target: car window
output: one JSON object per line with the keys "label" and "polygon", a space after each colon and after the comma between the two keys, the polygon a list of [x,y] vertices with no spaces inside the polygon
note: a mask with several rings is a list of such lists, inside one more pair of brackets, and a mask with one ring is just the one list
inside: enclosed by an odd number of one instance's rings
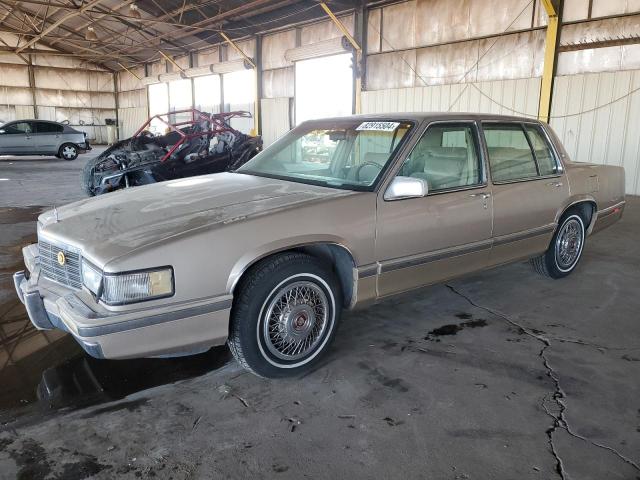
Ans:
{"label": "car window", "polygon": [[64,128],[63,126],[55,123],[45,122],[35,122],[36,130],[37,133],[62,133]]}
{"label": "car window", "polygon": [[33,129],[32,128],[32,124],[29,122],[17,122],[12,124],[4,126],[3,128],[7,134],[21,134],[32,133]]}
{"label": "car window", "polygon": [[268,176],[306,183],[313,183],[336,188],[360,190],[370,190],[394,156],[403,140],[407,138],[413,124],[408,122],[392,121],[364,121],[360,119],[335,121],[329,120],[304,123],[256,156],[236,171],[240,173]]}
{"label": "car window", "polygon": [[538,166],[541,175],[551,175],[559,173],[558,166],[549,144],[540,127],[532,125],[525,125],[525,129],[534,150],[535,156]]}
{"label": "car window", "polygon": [[426,179],[430,191],[434,191],[474,185],[481,183],[481,173],[480,162],[473,127],[468,124],[438,124],[428,128],[405,161],[398,175]]}
{"label": "car window", "polygon": [[520,124],[483,124],[484,133],[489,157],[490,169],[493,181],[503,181],[520,180],[537,177],[538,173],[534,156],[524,131]]}

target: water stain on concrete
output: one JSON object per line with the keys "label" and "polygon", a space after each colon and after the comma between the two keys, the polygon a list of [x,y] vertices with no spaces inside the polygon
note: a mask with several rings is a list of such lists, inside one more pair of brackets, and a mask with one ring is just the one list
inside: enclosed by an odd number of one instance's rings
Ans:
{"label": "water stain on concrete", "polygon": [[466,328],[473,328],[484,327],[488,325],[488,322],[484,319],[474,319],[476,320],[471,320],[457,324],[448,324],[434,329],[430,331],[424,339],[427,340],[434,340],[435,337],[456,335],[457,333]]}

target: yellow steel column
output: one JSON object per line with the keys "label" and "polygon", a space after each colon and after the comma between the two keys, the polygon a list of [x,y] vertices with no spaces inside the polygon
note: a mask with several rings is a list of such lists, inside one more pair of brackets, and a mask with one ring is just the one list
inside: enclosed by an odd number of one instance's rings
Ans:
{"label": "yellow steel column", "polygon": [[228,44],[238,52],[243,58],[254,70],[255,75],[254,94],[254,127],[250,133],[252,135],[257,135],[259,131],[259,116],[260,100],[258,97],[259,87],[258,83],[260,76],[255,62],[229,37],[225,33],[221,31],[220,34]]}
{"label": "yellow steel column", "polygon": [[[328,6],[324,2],[320,2],[320,5],[327,14],[351,44],[355,50],[355,63],[354,68],[359,69],[362,56],[362,48],[340,20],[335,15]],[[356,71],[355,88],[355,113],[361,113],[361,89],[362,83],[360,74]]]}
{"label": "yellow steel column", "polygon": [[550,113],[553,79],[555,73],[556,51],[559,22],[558,14],[551,0],[541,0],[548,16],[548,24],[546,33],[545,46],[544,63],[540,94],[538,118],[543,121],[548,122],[550,117]]}

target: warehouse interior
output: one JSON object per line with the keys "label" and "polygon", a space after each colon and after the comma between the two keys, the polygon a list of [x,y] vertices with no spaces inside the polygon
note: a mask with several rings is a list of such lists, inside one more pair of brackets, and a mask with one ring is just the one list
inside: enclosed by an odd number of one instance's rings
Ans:
{"label": "warehouse interior", "polygon": [[[640,474],[640,327],[638,321],[640,194],[640,0],[247,0],[4,0],[0,5],[0,125],[27,119],[58,122],[85,133],[93,149],[71,162],[52,157],[0,155],[0,478],[284,478],[352,476],[356,478],[637,478]],[[343,316],[343,325],[327,360],[305,377],[273,381],[246,375],[223,346],[193,357],[112,361],[89,358],[64,332],[35,330],[15,293],[12,274],[22,266],[22,246],[36,241],[36,219],[45,210],[86,198],[79,181],[85,162],[114,143],[132,137],[149,118],[167,113],[176,121],[191,108],[210,113],[248,111],[252,116],[230,119],[231,126],[244,134],[261,137],[265,148],[304,121],[317,118],[401,112],[468,112],[506,115],[542,120],[551,126],[573,161],[624,167],[627,204],[622,222],[588,240],[579,274],[553,283],[531,276],[527,264],[513,264],[407,294]],[[166,124],[152,119],[148,129],[161,134]]]}

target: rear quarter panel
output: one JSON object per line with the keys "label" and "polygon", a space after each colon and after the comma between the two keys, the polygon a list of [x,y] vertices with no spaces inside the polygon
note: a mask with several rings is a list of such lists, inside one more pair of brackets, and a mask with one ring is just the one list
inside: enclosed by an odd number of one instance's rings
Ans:
{"label": "rear quarter panel", "polygon": [[[561,159],[565,170],[566,181],[569,185],[569,196],[558,213],[558,219],[570,205],[584,201],[590,201],[596,203],[596,212],[602,212],[625,201],[625,172],[623,167],[616,166],[577,162],[572,161],[561,142],[553,130],[545,123],[545,128],[553,142],[557,152]],[[591,230],[597,217],[595,214],[592,219]]]}

